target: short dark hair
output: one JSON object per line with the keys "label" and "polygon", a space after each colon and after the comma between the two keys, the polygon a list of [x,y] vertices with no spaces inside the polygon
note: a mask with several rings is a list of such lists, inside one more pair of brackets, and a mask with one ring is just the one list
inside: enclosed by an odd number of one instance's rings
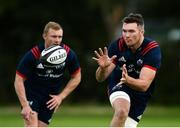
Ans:
{"label": "short dark hair", "polygon": [[140,26],[144,26],[144,20],[141,14],[134,13],[130,13],[129,15],[122,20],[122,23],[137,23],[138,27],[140,24]]}

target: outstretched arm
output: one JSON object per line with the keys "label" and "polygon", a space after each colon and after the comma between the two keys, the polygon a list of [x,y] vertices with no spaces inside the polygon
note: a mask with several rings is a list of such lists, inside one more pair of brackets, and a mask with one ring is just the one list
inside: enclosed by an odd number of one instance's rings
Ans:
{"label": "outstretched arm", "polygon": [[99,47],[99,52],[95,51],[94,52],[96,56],[96,57],[91,58],[97,62],[99,66],[97,70],[96,71],[96,78],[98,82],[102,82],[103,81],[108,77],[115,67],[115,64],[112,63],[113,61],[116,57],[116,55],[115,55],[110,58],[109,59],[108,52],[108,51],[106,47],[104,47],[104,51],[100,48]]}

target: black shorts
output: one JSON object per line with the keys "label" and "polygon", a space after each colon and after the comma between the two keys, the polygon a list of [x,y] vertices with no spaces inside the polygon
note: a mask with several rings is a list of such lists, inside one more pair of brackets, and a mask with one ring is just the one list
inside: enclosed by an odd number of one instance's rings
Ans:
{"label": "black shorts", "polygon": [[32,94],[28,94],[27,97],[27,101],[28,99],[29,104],[33,111],[36,111],[38,114],[38,120],[39,120],[47,124],[49,124],[51,121],[52,116],[54,112],[54,108],[53,110],[49,110],[51,109],[47,108],[47,104],[46,103],[50,98],[49,96],[43,97],[37,96]]}

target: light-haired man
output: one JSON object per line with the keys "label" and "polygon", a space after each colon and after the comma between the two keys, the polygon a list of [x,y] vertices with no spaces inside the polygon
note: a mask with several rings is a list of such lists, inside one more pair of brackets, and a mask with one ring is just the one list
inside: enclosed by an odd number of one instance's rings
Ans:
{"label": "light-haired man", "polygon": [[[15,89],[20,102],[22,107],[21,113],[23,117],[26,127],[47,127],[50,122],[53,114],[56,109],[61,105],[63,100],[77,87],[81,80],[81,72],[79,63],[76,55],[74,51],[68,46],[62,42],[63,34],[63,30],[59,23],[54,22],[50,22],[46,24],[44,29],[43,34],[44,43],[41,43],[34,47],[26,53],[19,63],[17,67],[14,85],[15,85]],[[67,58],[63,64],[53,66],[49,67],[44,66],[39,60],[41,52],[46,48],[47,48],[53,45],[60,45],[66,50],[67,54]],[[69,73],[70,73],[71,77],[66,85],[64,89],[61,89],[62,85],[64,69],[68,69]]]}

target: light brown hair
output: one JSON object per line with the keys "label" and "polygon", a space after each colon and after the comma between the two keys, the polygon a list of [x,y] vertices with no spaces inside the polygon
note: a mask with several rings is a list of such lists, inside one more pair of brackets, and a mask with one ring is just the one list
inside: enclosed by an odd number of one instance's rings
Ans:
{"label": "light brown hair", "polygon": [[50,28],[56,30],[62,29],[61,25],[55,22],[50,21],[50,22],[47,23],[44,28],[43,33],[43,34],[47,34]]}

